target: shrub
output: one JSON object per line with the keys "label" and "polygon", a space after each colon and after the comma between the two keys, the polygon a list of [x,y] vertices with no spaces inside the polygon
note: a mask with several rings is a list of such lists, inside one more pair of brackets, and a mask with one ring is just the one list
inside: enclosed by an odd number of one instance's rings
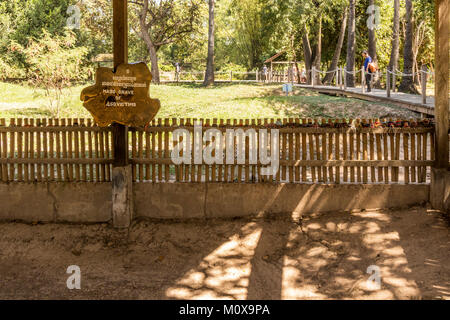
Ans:
{"label": "shrub", "polygon": [[43,37],[38,40],[30,40],[26,48],[20,48],[25,55],[26,60],[29,65],[27,76],[31,85],[45,90],[49,108],[53,116],[58,117],[60,112],[62,93],[63,88],[70,87],[72,82],[84,81],[88,78],[89,68],[83,64],[88,52],[87,47],[75,47],[76,38],[73,32],[68,31],[62,36],[53,36],[49,33],[43,30]]}

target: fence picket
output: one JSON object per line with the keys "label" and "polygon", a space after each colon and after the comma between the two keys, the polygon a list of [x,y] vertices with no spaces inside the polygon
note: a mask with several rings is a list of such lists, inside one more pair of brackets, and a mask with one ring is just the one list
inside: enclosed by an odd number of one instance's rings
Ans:
{"label": "fence picket", "polygon": [[[335,160],[339,160],[341,159],[340,150],[340,144],[341,134],[342,133],[338,132],[336,133],[335,134]],[[341,180],[341,172],[340,167],[336,167],[335,172],[335,182],[338,184],[340,184]],[[344,160],[346,160],[347,155],[348,154],[344,153]],[[345,134],[342,134],[344,141],[345,139]],[[344,178],[346,178],[346,176],[344,173]],[[334,121],[337,123],[338,121],[339,120]]]}
{"label": "fence picket", "polygon": [[[306,160],[307,158],[307,136],[306,132],[301,134],[302,138],[302,143],[301,141],[302,147],[302,160]],[[308,168],[305,166],[303,166],[302,169],[302,182],[306,182],[307,180],[307,176]],[[307,120],[306,119],[302,119],[302,124],[305,125],[307,124]]]}
{"label": "fence picket", "polygon": [[[23,153],[22,146],[23,148],[22,139],[23,134],[22,132],[18,132],[17,135],[17,152],[18,158],[22,158],[23,157]],[[22,164],[18,164],[17,167],[18,174],[17,176],[17,180],[19,181],[23,181],[23,166]],[[17,125],[18,127],[22,127],[22,119],[18,118],[20,119],[17,119]]]}
{"label": "fence picket", "polygon": [[[8,157],[7,138],[7,132],[2,132],[1,135],[1,155],[4,160]],[[9,181],[8,174],[8,168],[7,164],[2,164],[2,180],[3,182],[7,182]],[[6,127],[6,122],[4,118],[0,119],[0,126],[2,127]]]}
{"label": "fence picket", "polygon": [[[166,158],[166,159],[170,157],[169,142],[169,132],[170,131],[166,130],[164,132],[164,158]],[[165,181],[168,182],[170,179],[170,165],[165,165],[165,169],[164,176]],[[170,119],[166,118],[164,121],[165,126],[168,127],[170,126]]]}
{"label": "fence picket", "polygon": [[[89,159],[93,159],[93,144],[92,137],[93,139],[92,132],[90,131],[88,131],[88,141],[87,139],[88,145],[88,157]],[[94,166],[91,162],[91,164],[89,164],[88,179],[88,181],[94,182]],[[87,119],[87,127],[90,128],[92,127],[92,121],[91,119]]]}
{"label": "fence picket", "polygon": [[[10,158],[15,158],[15,132],[10,132],[9,135],[10,140],[9,141]],[[10,172],[9,173],[9,177],[11,181],[14,181],[15,177],[15,166],[14,164],[10,164],[9,167]],[[13,127],[15,126],[15,119],[10,119],[10,126]]]}
{"label": "fence picket", "polygon": [[[404,160],[409,160],[409,136],[406,134],[403,135],[404,154]],[[404,178],[405,184],[409,184],[410,180],[409,172],[409,168],[410,167],[406,166],[404,168]]]}
{"label": "fence picket", "polygon": [[[29,145],[29,132],[25,132],[24,135],[24,158],[27,159],[29,158],[29,152],[30,154]],[[25,182],[29,182],[30,180],[30,166],[29,164],[25,164],[24,167],[24,180]],[[24,120],[24,125],[25,127],[29,127],[29,120],[30,119],[26,118]]]}
{"label": "fence picket", "polygon": [[[349,159],[351,160],[355,160],[355,143],[354,132],[352,129],[349,135]],[[356,168],[352,167],[350,169],[350,181],[351,183],[355,183],[355,169]],[[350,119],[349,122],[350,124],[353,123],[353,119]]]}
{"label": "fence picket", "polygon": [[[377,133],[375,135],[376,143],[377,159],[378,161],[383,160],[382,157],[382,149],[381,138],[381,134]],[[378,182],[383,182],[383,169],[382,167],[378,167],[377,169],[378,177]],[[381,120],[377,119],[378,122]]]}

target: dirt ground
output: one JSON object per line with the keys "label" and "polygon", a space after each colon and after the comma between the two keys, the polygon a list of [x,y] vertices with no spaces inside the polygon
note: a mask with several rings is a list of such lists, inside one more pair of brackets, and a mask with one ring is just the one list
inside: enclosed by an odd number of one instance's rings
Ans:
{"label": "dirt ground", "polygon": [[[398,211],[371,211],[347,213],[333,213],[295,217],[291,215],[244,220],[217,220],[205,222],[168,222],[140,221],[134,224],[129,232],[117,232],[108,225],[50,225],[0,224],[0,299],[450,299],[450,222],[449,217],[425,208],[417,207]],[[81,271],[81,290],[69,290],[65,284],[69,276],[66,272],[69,265],[78,265]],[[381,288],[377,290],[368,286],[367,268],[374,265],[380,268]]]}

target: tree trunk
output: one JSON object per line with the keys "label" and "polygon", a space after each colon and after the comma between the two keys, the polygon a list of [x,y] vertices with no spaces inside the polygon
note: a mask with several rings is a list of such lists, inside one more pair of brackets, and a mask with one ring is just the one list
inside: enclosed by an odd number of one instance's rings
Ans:
{"label": "tree trunk", "polygon": [[160,75],[159,71],[158,60],[157,51],[152,42],[148,42],[150,43],[146,43],[148,48],[151,62],[151,66],[152,80],[153,83],[160,84]]}
{"label": "tree trunk", "polygon": [[141,37],[144,41],[147,47],[149,54],[151,62],[151,66],[152,80],[153,83],[160,84],[160,75],[159,70],[157,53],[157,49],[154,45],[147,28],[146,27],[146,21],[145,23],[148,7],[148,1],[144,1],[144,4],[139,16],[140,29]]}
{"label": "tree trunk", "polygon": [[413,73],[414,58],[413,51],[413,7],[412,0],[406,0],[406,29],[404,49],[404,64],[403,73],[407,75],[402,77],[401,83],[399,87],[399,91],[403,92],[412,93],[418,93],[413,81],[413,75],[409,75]]}
{"label": "tree trunk", "polygon": [[215,80],[214,75],[214,61],[215,39],[215,12],[214,14],[215,8],[215,0],[209,0],[209,28],[208,45],[208,49],[207,66],[203,85],[206,86],[213,85]]}
{"label": "tree trunk", "polygon": [[311,84],[311,72],[310,72],[312,68],[312,52],[309,39],[309,37],[305,24],[304,29],[305,27],[305,32],[302,37],[303,47],[305,61],[307,80],[307,84]]}
{"label": "tree trunk", "polygon": [[[373,61],[377,61],[377,44],[376,33],[375,28],[369,28],[368,40],[369,38],[368,47],[369,55],[372,57]],[[371,6],[375,5],[375,0],[369,0],[369,6]]]}
{"label": "tree trunk", "polygon": [[[394,0],[394,10],[393,31],[392,42],[390,59],[388,67],[388,71],[395,72],[398,68],[399,53],[400,31],[400,0]],[[395,88],[396,84],[392,83],[390,87]],[[390,73],[389,75],[391,78],[392,76]]]}
{"label": "tree trunk", "polygon": [[318,36],[315,53],[314,66],[316,70],[315,77],[315,84],[320,86],[321,82],[321,76],[320,72],[321,70],[321,61],[322,53],[321,55],[322,47],[322,14],[320,14],[319,21],[319,25]]}
{"label": "tree trunk", "polygon": [[346,26],[347,28],[347,22],[348,8],[345,8],[343,15],[343,17],[339,36],[338,40],[332,60],[331,64],[325,77],[323,81],[325,83],[331,83],[336,73],[331,71],[335,71],[338,66],[338,64],[342,49],[345,36]]}
{"label": "tree trunk", "polygon": [[347,49],[346,64],[346,70],[349,72],[345,74],[348,87],[355,87],[355,75],[353,74],[355,66],[355,51],[356,43],[355,32],[356,28],[355,13],[355,0],[349,0],[349,20]]}
{"label": "tree trunk", "polygon": [[414,78],[414,82],[417,88],[420,84],[421,73],[420,72],[421,69],[417,60],[418,54],[423,42],[425,35],[425,21],[421,21],[418,25],[415,25],[415,34],[413,44],[413,53],[414,69],[414,73],[416,73],[413,78]]}
{"label": "tree trunk", "polygon": [[297,83],[300,84],[301,84],[301,72],[299,68],[298,62],[296,60],[295,62],[295,67],[297,71]]}
{"label": "tree trunk", "polygon": [[[298,63],[297,62],[297,53],[294,46],[295,46],[294,34],[293,36],[292,34],[291,39],[291,49],[293,53],[294,65],[296,70],[297,76],[296,74],[297,79],[297,83],[300,84],[301,84],[301,74]],[[295,79],[295,76],[294,77]]]}

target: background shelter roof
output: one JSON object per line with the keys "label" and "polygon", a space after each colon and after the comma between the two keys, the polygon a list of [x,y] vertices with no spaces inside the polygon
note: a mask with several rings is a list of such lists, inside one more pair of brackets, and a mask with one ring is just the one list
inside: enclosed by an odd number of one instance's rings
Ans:
{"label": "background shelter roof", "polygon": [[270,58],[265,61],[264,62],[264,63],[268,63],[272,62],[286,52],[286,50],[284,50],[276,54]]}

